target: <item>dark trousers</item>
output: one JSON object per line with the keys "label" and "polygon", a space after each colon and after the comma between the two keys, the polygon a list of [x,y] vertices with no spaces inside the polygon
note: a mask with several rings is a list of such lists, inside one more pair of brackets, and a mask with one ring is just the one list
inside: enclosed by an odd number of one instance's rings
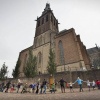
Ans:
{"label": "dark trousers", "polygon": [[80,86],[80,92],[83,91],[82,84],[78,85]]}

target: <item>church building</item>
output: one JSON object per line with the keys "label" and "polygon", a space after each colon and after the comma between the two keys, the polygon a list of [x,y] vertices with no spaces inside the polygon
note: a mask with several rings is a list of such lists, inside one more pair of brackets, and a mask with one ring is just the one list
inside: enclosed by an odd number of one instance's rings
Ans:
{"label": "church building", "polygon": [[81,71],[85,71],[90,69],[90,63],[89,56],[88,56],[86,48],[82,42],[81,43],[80,35],[76,35],[75,30],[74,28],[69,29],[65,29],[59,32],[58,21],[54,15],[52,9],[51,11],[50,5],[51,4],[47,3],[45,8],[40,17],[37,18],[36,23],[36,28],[34,40],[33,45],[28,48],[25,49],[20,52],[19,57],[21,64],[19,69],[20,73],[19,77],[24,77],[23,69],[27,61],[29,52],[29,49],[32,48],[32,51],[33,55],[37,57],[37,71],[43,74],[47,73],[47,68],[49,57],[48,59],[50,47],[51,48],[54,50],[55,54],[55,61],[57,65],[56,70],[57,68],[57,72],[60,72],[69,70],[73,70],[73,71],[77,70]]}

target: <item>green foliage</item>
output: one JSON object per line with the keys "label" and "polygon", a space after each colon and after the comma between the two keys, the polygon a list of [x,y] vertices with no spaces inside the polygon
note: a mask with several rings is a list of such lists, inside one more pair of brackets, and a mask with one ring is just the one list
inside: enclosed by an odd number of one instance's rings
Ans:
{"label": "green foliage", "polygon": [[33,56],[32,51],[30,48],[29,53],[29,57],[27,61],[26,66],[24,68],[24,73],[27,78],[31,78],[32,76],[32,78],[37,74],[36,67],[37,63],[37,59],[36,56]]}
{"label": "green foliage", "polygon": [[4,63],[1,68],[0,71],[0,79],[2,80],[6,78],[8,77],[6,76],[8,67],[4,64],[6,63]]}
{"label": "green foliage", "polygon": [[47,69],[48,73],[54,75],[56,72],[56,66],[55,59],[55,55],[54,51],[51,50],[53,49],[50,49],[49,54],[49,59]]}
{"label": "green foliage", "polygon": [[13,69],[12,75],[14,78],[18,78],[19,74],[19,68],[21,64],[21,62],[19,58],[16,64],[15,69]]}

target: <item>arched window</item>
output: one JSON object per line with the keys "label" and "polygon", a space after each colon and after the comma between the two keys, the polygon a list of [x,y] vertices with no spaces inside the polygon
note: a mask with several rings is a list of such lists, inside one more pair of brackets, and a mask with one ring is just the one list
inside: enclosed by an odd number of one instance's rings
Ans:
{"label": "arched window", "polygon": [[38,67],[41,67],[41,63],[42,55],[40,51],[38,54]]}
{"label": "arched window", "polygon": [[48,20],[48,15],[46,15],[46,23]]}
{"label": "arched window", "polygon": [[59,49],[59,59],[60,57],[59,61],[60,59],[60,64],[64,64],[64,53],[62,41],[60,40],[58,45]]}

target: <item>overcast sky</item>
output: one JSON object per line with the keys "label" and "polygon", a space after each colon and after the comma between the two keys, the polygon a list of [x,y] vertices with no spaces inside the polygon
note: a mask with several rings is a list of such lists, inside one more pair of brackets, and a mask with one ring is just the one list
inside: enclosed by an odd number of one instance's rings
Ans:
{"label": "overcast sky", "polygon": [[41,15],[43,10],[44,10],[46,3],[49,2],[50,4],[51,9],[52,9],[55,16],[58,20],[60,24],[59,25],[59,31],[63,30],[64,29],[69,29],[73,27],[75,29],[76,33],[76,34],[80,34],[81,39],[84,44],[87,47],[85,48],[90,48],[95,47],[95,42],[99,47],[100,45],[99,37],[100,31],[100,0],[0,0],[0,68],[3,64],[3,62],[6,62],[7,67],[8,65],[9,74],[7,75],[11,76],[12,70],[15,67],[19,54],[20,51],[32,45],[33,43],[35,32],[36,23],[35,21],[37,17]]}

